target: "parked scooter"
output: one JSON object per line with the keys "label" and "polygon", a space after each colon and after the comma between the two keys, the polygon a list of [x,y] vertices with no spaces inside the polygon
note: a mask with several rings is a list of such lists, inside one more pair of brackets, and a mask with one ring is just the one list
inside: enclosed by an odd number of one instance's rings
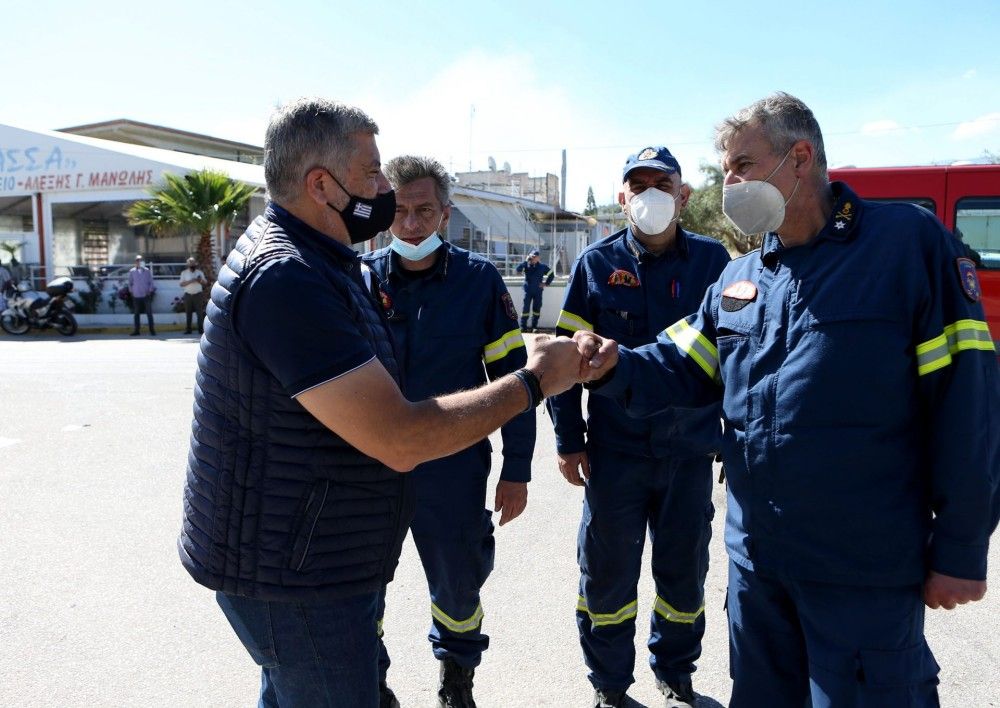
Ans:
{"label": "parked scooter", "polygon": [[0,314],[0,326],[5,332],[16,335],[25,334],[33,327],[37,329],[55,328],[61,335],[70,336],[77,332],[77,321],[72,313],[73,302],[68,296],[73,289],[73,281],[67,277],[58,277],[46,284],[46,293],[32,291],[26,282],[15,287],[10,282],[4,294],[8,305]]}

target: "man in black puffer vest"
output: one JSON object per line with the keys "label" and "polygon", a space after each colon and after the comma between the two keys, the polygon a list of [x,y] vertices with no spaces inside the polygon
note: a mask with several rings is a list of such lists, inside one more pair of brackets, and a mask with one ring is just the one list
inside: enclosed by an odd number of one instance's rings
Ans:
{"label": "man in black puffer vest", "polygon": [[350,244],[369,239],[392,223],[396,201],[380,169],[376,124],[359,109],[319,99],[302,99],[279,109],[271,119],[265,141],[265,176],[271,201],[231,251],[213,289],[198,364],[192,432],[179,551],[184,566],[196,581],[216,591],[220,606],[254,661],[262,667],[261,706],[377,706],[379,698],[375,612],[381,586],[391,580],[413,509],[406,471],[426,460],[452,454],[482,439],[508,420],[581,379],[581,357],[571,340],[541,339],[524,368],[478,389],[411,404],[400,392],[399,369],[382,309],[372,302],[371,272],[364,271]]}

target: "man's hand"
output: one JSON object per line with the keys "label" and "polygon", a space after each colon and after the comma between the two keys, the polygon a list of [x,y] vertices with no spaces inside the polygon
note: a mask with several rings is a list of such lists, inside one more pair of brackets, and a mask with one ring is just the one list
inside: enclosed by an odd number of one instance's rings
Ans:
{"label": "man's hand", "polygon": [[924,583],[924,602],[931,609],[943,608],[949,610],[954,609],[957,605],[980,600],[984,597],[987,589],[987,584],[985,580],[980,581],[958,578],[930,571]]}
{"label": "man's hand", "polygon": [[573,340],[577,345],[580,356],[585,360],[585,367],[581,370],[582,381],[590,381],[600,379],[613,369],[618,363],[618,344],[613,340],[601,337],[593,332],[579,330],[573,334]]}
{"label": "man's hand", "polygon": [[576,383],[583,381],[588,369],[587,361],[580,354],[581,346],[566,337],[552,337],[548,335],[537,335],[533,340],[526,367],[538,376],[543,393],[546,397],[563,392]]}
{"label": "man's hand", "polygon": [[580,452],[576,453],[560,453],[557,455],[558,459],[558,467],[560,472],[569,483],[578,486],[584,486],[586,480],[589,480],[590,474],[589,458],[586,452]]}
{"label": "man's hand", "polygon": [[518,517],[526,509],[527,499],[527,483],[501,480],[497,483],[495,494],[495,511],[502,512],[498,526],[502,526]]}

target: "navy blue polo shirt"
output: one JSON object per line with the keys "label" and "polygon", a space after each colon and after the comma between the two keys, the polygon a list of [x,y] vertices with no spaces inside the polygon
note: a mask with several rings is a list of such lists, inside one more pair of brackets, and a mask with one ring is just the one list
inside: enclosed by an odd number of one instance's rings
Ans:
{"label": "navy blue polo shirt", "polygon": [[336,287],[337,281],[352,278],[362,284],[359,257],[355,251],[312,228],[273,202],[265,214],[266,219],[278,222],[299,251],[262,267],[242,289],[235,315],[237,329],[246,347],[276,377],[291,398],[356,369],[376,358],[374,350],[355,322],[354,307],[347,287]]}

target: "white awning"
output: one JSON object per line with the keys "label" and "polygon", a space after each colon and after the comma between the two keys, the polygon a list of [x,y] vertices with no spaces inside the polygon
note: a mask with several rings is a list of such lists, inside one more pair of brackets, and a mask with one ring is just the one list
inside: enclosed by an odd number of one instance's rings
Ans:
{"label": "white awning", "polygon": [[469,197],[455,194],[452,199],[453,208],[459,211],[474,224],[477,229],[492,240],[508,240],[513,243],[535,244],[539,242],[539,236],[534,224],[518,205]]}

